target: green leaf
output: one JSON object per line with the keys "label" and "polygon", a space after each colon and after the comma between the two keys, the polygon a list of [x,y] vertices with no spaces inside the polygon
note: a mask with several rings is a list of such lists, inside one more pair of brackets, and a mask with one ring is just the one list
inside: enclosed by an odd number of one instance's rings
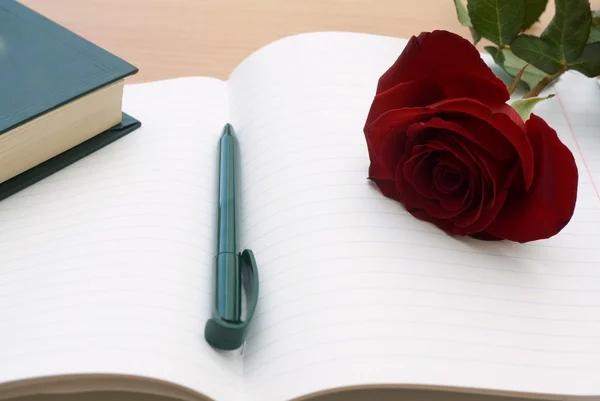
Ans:
{"label": "green leaf", "polygon": [[472,27],[471,19],[470,19],[467,8],[464,5],[461,0],[454,0],[454,2],[459,22],[464,26],[468,27]]}
{"label": "green leaf", "polygon": [[[500,49],[494,46],[486,46],[485,49],[492,57],[495,63],[499,66],[512,77],[515,78],[519,73],[528,63],[514,55],[512,51],[508,49]],[[536,86],[546,75],[544,72],[529,64],[523,73],[520,80],[521,85],[525,87],[528,90]]]}
{"label": "green leaf", "polygon": [[525,13],[525,4],[526,0],[469,0],[467,6],[469,15],[474,28],[482,37],[487,39],[500,46],[509,45],[521,30],[523,24]]}
{"label": "green leaf", "polygon": [[477,31],[473,28],[469,28],[473,39],[473,43],[476,44],[481,40],[481,37]]}
{"label": "green leaf", "polygon": [[464,5],[461,0],[454,0],[456,10],[458,19],[461,25],[465,26],[469,28],[473,39],[473,43],[476,44],[480,41],[481,37],[473,27],[471,20],[469,16],[467,8]]}
{"label": "green leaf", "polygon": [[[503,49],[502,51],[504,55],[504,70],[512,76],[516,76],[528,63],[518,57],[509,49]],[[527,84],[527,89],[530,89],[536,86],[546,75],[546,73],[540,70],[533,65],[529,64],[522,75],[521,80]]]}
{"label": "green leaf", "polygon": [[592,23],[590,29],[590,33],[588,39],[588,43],[591,43],[600,42],[600,10],[597,10],[592,12]]}
{"label": "green leaf", "polygon": [[586,45],[579,59],[573,63],[570,64],[570,67],[574,70],[578,71],[591,78],[600,75],[600,42],[596,42],[591,44]]}
{"label": "green leaf", "polygon": [[485,46],[484,49],[491,55],[495,62],[497,64],[504,69],[504,57],[500,49],[494,46]]}
{"label": "green leaf", "polygon": [[495,63],[503,70],[508,73],[506,70],[505,65],[505,60],[503,52],[498,48],[494,46],[485,46],[484,48],[492,57]]}
{"label": "green leaf", "polygon": [[588,39],[592,17],[589,0],[555,0],[555,13],[554,17],[548,26],[541,35],[541,39],[557,51],[562,64],[565,65],[579,58]]}
{"label": "green leaf", "polygon": [[558,48],[537,37],[530,35],[521,35],[511,44],[511,49],[514,54],[521,59],[531,64],[541,70],[549,74],[557,74],[563,67],[563,61],[559,52]]}
{"label": "green leaf", "polygon": [[[589,0],[555,0],[555,16],[539,38],[531,35],[521,35],[512,43],[511,48],[515,55],[545,72],[549,74],[556,74],[561,71],[571,68],[571,64],[579,60],[589,37],[592,14],[590,9]],[[581,69],[581,63],[577,63]]]}
{"label": "green leaf", "polygon": [[517,112],[525,122],[528,120],[533,109],[539,102],[549,99],[555,96],[554,94],[551,94],[542,98],[538,97],[534,97],[525,99],[521,99],[514,101],[511,105]]}
{"label": "green leaf", "polygon": [[547,7],[548,0],[526,0],[525,16],[522,29],[525,30],[529,28],[538,21],[541,15]]}

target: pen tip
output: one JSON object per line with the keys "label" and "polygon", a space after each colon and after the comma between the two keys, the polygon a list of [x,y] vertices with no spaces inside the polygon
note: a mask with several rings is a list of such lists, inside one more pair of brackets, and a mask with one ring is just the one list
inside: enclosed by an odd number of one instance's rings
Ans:
{"label": "pen tip", "polygon": [[227,123],[224,127],[222,132],[222,136],[234,136],[234,131],[233,126],[229,123]]}

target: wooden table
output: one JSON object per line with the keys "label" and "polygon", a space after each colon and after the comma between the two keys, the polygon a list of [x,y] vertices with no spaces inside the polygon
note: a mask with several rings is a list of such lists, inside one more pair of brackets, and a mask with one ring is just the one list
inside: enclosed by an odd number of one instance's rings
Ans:
{"label": "wooden table", "polygon": [[[139,67],[140,72],[127,82],[139,82],[184,76],[196,75],[226,78],[236,65],[252,52],[274,40],[297,33],[324,30],[354,31],[404,37],[435,29],[444,29],[469,36],[469,31],[458,23],[452,0],[84,0],[20,0],[25,4]],[[554,13],[552,1],[535,30],[543,29]],[[592,0],[592,6],[600,10],[600,0]]]}
{"label": "wooden table", "polygon": [[[19,0],[23,3],[137,66],[141,71],[127,82],[141,82],[185,76],[210,76],[225,79],[238,63],[257,49],[279,38],[297,33],[326,30],[354,31],[404,37],[435,29],[446,29],[469,37],[469,31],[458,23],[452,0],[39,0]],[[414,401],[515,401],[515,399],[419,391],[402,393],[402,399]],[[158,401],[163,399],[149,396],[128,396],[111,393],[85,396],[79,395],[47,397],[26,397],[22,401],[96,401],[105,400]],[[397,401],[396,394],[383,391],[376,394],[371,392],[366,395],[341,395],[321,397],[317,401]],[[538,32],[544,28],[553,15],[553,0],[533,31]],[[591,0],[593,9],[600,9],[600,0]]]}

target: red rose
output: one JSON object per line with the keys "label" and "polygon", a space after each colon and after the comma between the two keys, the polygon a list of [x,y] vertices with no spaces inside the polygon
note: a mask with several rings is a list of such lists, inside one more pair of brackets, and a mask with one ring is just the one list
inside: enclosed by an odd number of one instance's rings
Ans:
{"label": "red rose", "polygon": [[472,44],[458,35],[444,31],[434,31],[411,38],[400,57],[380,78],[364,129],[370,160],[369,177],[386,196],[401,202],[410,213],[420,219],[431,222],[449,234],[471,236],[483,239],[502,239],[524,242],[551,237],[559,232],[572,218],[577,196],[578,172],[572,153],[558,138],[556,132],[541,118],[534,114],[525,122],[507,102],[510,98],[506,85],[495,76]]}

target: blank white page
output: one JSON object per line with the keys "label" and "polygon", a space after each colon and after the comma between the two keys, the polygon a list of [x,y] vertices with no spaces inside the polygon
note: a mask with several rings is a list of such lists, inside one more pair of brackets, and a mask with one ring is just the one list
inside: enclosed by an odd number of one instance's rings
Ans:
{"label": "blank white page", "polygon": [[105,374],[134,375],[187,387],[217,399],[236,400],[241,385],[239,356],[222,356],[208,347],[203,336],[204,323],[209,316],[216,202],[216,183],[217,143],[223,125],[227,120],[227,84],[214,79],[188,78],[125,87],[124,110],[141,121],[142,127],[81,161],[0,203],[0,382],[73,374]]}
{"label": "blank white page", "polygon": [[[398,202],[386,199],[366,178],[369,161],[362,130],[378,79],[402,51],[405,40],[349,33],[318,33],[293,36],[263,48],[240,65],[229,81],[231,117],[241,138],[243,188],[243,245],[255,251],[261,276],[261,294],[257,313],[245,352],[244,371],[246,390],[251,400],[278,401],[337,387],[362,385],[443,386],[513,392],[563,393],[577,395],[600,394],[600,253],[600,199],[576,143],[577,135],[584,135],[587,147],[600,146],[600,138],[589,130],[570,131],[566,117],[555,98],[538,109],[551,122],[577,159],[582,175],[577,209],[570,225],[556,238],[525,245],[507,242],[487,242],[447,236],[432,225],[411,217]],[[591,80],[568,76],[569,92],[591,92],[593,104],[577,122],[598,121],[598,87]]]}

